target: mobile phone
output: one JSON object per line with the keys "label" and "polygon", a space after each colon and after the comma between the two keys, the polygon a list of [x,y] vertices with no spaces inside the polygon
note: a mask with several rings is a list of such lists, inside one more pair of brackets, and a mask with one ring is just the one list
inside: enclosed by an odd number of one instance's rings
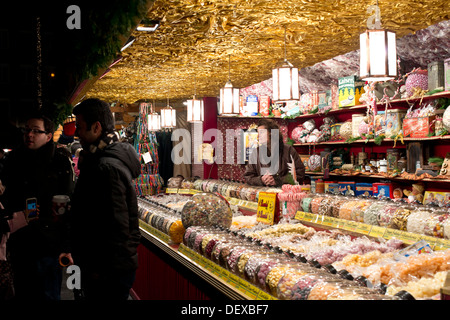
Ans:
{"label": "mobile phone", "polygon": [[35,198],[30,198],[26,199],[26,217],[27,221],[30,221],[37,218],[38,216],[37,203],[37,199]]}

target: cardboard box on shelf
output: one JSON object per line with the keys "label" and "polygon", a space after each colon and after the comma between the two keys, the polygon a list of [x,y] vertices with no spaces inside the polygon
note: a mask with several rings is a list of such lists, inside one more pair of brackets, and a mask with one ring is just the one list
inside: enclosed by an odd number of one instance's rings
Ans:
{"label": "cardboard box on shelf", "polygon": [[389,197],[393,200],[394,196],[393,192],[396,187],[396,185],[392,183],[373,183],[373,196],[379,197],[380,198],[385,197]]}
{"label": "cardboard box on shelf", "polygon": [[269,96],[260,96],[259,99],[259,113],[263,116],[269,116],[270,98]]}
{"label": "cardboard box on shelf", "polygon": [[325,193],[335,194],[339,194],[339,186],[338,181],[325,181],[324,184],[325,188],[324,189]]}
{"label": "cardboard box on shelf", "polygon": [[427,191],[425,191],[423,202],[424,205],[431,203],[434,203],[439,205],[440,206],[448,205],[450,202],[450,193],[448,192]]}
{"label": "cardboard box on shelf", "polygon": [[356,195],[356,183],[353,181],[339,181],[338,184],[339,194],[350,196]]}
{"label": "cardboard box on shelf", "polygon": [[434,133],[435,124],[435,120],[436,116],[427,116],[429,117],[411,118],[403,118],[403,131],[404,137],[418,138],[422,138],[427,137],[432,133]]}
{"label": "cardboard box on shelf", "polygon": [[362,94],[365,92],[364,87],[364,81],[360,80],[357,76],[349,76],[347,77],[342,77],[338,79],[339,89],[339,107],[342,108],[354,106],[360,104],[359,100]]}
{"label": "cardboard box on shelf", "polygon": [[361,195],[368,196],[372,196],[373,194],[373,184],[371,183],[356,183],[355,188],[355,195],[357,196]]}

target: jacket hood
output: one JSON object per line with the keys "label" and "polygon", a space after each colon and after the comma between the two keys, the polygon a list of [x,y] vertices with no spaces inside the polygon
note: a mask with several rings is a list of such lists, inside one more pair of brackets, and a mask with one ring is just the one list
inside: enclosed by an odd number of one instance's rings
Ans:
{"label": "jacket hood", "polygon": [[118,159],[130,170],[133,179],[137,178],[141,173],[141,166],[139,157],[135,149],[130,143],[126,142],[118,142],[107,146],[104,150],[106,156]]}

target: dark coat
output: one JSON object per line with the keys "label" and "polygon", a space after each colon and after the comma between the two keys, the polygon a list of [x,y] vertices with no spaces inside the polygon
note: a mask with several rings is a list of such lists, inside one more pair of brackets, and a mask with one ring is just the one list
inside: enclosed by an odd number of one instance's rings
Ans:
{"label": "dark coat", "polygon": [[29,255],[36,257],[59,254],[61,249],[61,240],[65,229],[62,219],[56,220],[52,213],[52,199],[54,195],[71,195],[75,184],[72,164],[69,158],[58,150],[52,141],[37,150],[32,150],[22,147],[10,152],[5,163],[5,167],[1,174],[0,179],[6,188],[4,194],[0,199],[5,208],[5,212],[9,215],[16,212],[25,210],[26,198],[37,198],[37,203],[39,207],[39,219],[31,221],[29,225],[11,234],[8,244],[12,254]]}
{"label": "dark coat", "polygon": [[[279,153],[278,164],[278,170],[274,177],[277,187],[280,187],[284,184],[288,183],[289,171],[288,163],[292,162],[291,155],[294,160],[296,169],[297,181],[301,184],[303,183],[305,172],[305,167],[300,158],[300,157],[294,147],[284,144]],[[259,155],[260,149],[256,148],[250,155],[249,163],[246,167],[246,170],[244,175],[244,179],[247,184],[257,186],[262,186],[264,185],[261,179],[262,175],[263,175],[262,168],[271,166],[269,164],[265,165],[261,164]]]}
{"label": "dark coat", "polygon": [[137,247],[140,242],[137,199],[134,182],[132,180],[140,175],[141,168],[139,158],[135,150],[129,143],[121,142],[116,142],[93,154],[82,151],[79,162],[80,173],[73,197],[70,224],[70,247],[67,252],[71,252],[74,259],[74,263],[92,272],[100,271],[104,268],[119,270],[132,270],[137,268]]}

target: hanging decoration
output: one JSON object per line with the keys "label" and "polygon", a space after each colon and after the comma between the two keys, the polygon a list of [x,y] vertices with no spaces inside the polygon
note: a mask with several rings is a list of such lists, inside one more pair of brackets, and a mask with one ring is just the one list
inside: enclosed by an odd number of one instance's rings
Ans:
{"label": "hanging decoration", "polygon": [[279,67],[272,70],[273,88],[273,101],[277,102],[293,100],[299,100],[300,96],[299,83],[299,70],[292,65],[287,59],[286,46],[286,28],[285,26],[284,39],[284,59],[283,63]]}
{"label": "hanging decoration", "polygon": [[169,98],[167,98],[167,107],[162,109],[161,110],[161,127],[165,129],[171,129],[176,127],[176,110],[172,108],[169,104]]}
{"label": "hanging decoration", "polygon": [[42,99],[42,54],[41,33],[41,26],[40,17],[37,17],[36,24],[36,32],[37,44],[36,48],[37,52],[36,51],[37,57],[37,68],[36,72],[37,78],[37,102],[39,109],[41,109],[43,104]]}
{"label": "hanging decoration", "polygon": [[374,13],[367,19],[367,30],[360,35],[360,76],[363,80],[370,81],[384,81],[394,79],[397,75],[397,61],[396,38],[396,33],[382,29],[380,11],[377,0],[377,5],[368,6],[367,13]]}
{"label": "hanging decoration", "polygon": [[230,57],[229,55],[228,64],[228,80],[225,85],[220,91],[220,100],[219,115],[225,115],[230,116],[239,114],[240,108],[240,103],[239,88],[234,88],[231,82],[230,73]]}
{"label": "hanging decoration", "polygon": [[154,102],[153,105],[150,105],[150,113],[148,116],[148,130],[154,132],[161,130],[161,118],[159,114],[155,112],[154,111]]}
{"label": "hanging decoration", "polygon": [[[187,121],[192,123],[199,122],[203,122],[204,120],[204,106],[203,99],[196,99],[196,86],[194,83],[194,94],[193,99],[187,100]],[[196,82],[196,78],[195,81],[193,82]]]}
{"label": "hanging decoration", "polygon": [[195,95],[194,94],[193,99],[187,100],[187,121],[192,123],[199,122],[203,122],[204,120],[204,104],[202,99],[196,99]]}
{"label": "hanging decoration", "polygon": [[140,158],[141,166],[141,174],[135,181],[136,193],[139,195],[151,195],[159,193],[163,191],[163,181],[159,173],[159,158],[157,148],[157,143],[155,134],[148,129],[149,123],[148,125],[149,108],[152,105],[148,103],[141,103],[139,107],[139,118],[137,126],[137,137],[135,140],[135,148]]}

